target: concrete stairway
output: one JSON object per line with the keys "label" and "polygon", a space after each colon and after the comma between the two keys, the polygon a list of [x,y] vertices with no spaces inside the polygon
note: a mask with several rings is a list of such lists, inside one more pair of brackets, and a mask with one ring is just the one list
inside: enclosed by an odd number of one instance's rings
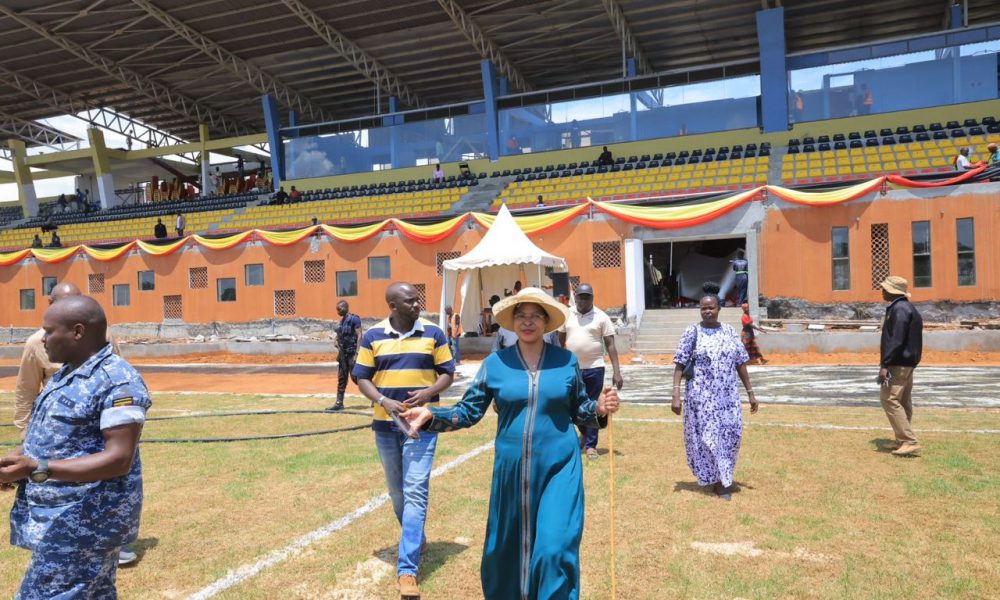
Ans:
{"label": "concrete stairway", "polygon": [[[636,336],[632,351],[637,354],[661,354],[672,355],[675,351],[685,328],[701,320],[699,310],[695,308],[680,308],[678,309],[668,309],[646,310],[643,314],[642,323]],[[738,333],[741,329],[740,319],[742,312],[739,308],[728,307],[721,310],[720,317],[721,321],[733,327]]]}
{"label": "concrete stairway", "polygon": [[487,212],[492,203],[515,177],[499,177],[480,180],[479,185],[470,188],[468,192],[462,195],[457,203],[452,206],[449,212],[456,214],[473,211],[478,212]]}

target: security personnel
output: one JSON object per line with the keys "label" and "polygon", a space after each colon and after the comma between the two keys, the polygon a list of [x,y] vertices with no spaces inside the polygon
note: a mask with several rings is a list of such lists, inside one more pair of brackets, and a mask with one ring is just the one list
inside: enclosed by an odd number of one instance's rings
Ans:
{"label": "security personnel", "polygon": [[139,373],[114,353],[106,340],[107,321],[99,304],[89,297],[75,296],[53,303],[43,316],[44,346],[50,360],[65,365],[52,376],[35,403],[23,444],[0,460],[0,483],[18,483],[16,498],[11,511],[11,543],[33,552],[16,600],[51,598],[116,598],[115,581],[120,547],[136,540],[142,504],[142,479],[138,443],[151,399]]}

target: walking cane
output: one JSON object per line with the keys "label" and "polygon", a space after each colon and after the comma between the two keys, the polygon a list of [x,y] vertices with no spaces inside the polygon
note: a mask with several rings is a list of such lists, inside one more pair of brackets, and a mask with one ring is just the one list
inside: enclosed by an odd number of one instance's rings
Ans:
{"label": "walking cane", "polygon": [[610,552],[611,600],[616,600],[617,596],[616,587],[616,568],[615,521],[615,478],[614,455],[613,414],[608,414],[607,434],[609,451],[609,467],[610,517],[609,525],[610,533]]}

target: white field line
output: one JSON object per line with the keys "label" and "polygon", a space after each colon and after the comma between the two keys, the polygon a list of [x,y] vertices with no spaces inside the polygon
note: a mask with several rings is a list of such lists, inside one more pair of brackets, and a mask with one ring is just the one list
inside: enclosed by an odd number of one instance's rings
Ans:
{"label": "white field line", "polygon": [[[295,539],[284,547],[273,551],[251,563],[242,565],[234,570],[230,570],[227,575],[188,597],[188,600],[205,600],[214,596],[257,575],[266,569],[283,562],[300,554],[309,546],[350,525],[355,521],[377,509],[389,501],[388,493],[383,493],[346,515],[319,528]],[[492,441],[455,458],[451,461],[434,469],[431,473],[432,478],[442,475],[490,449],[494,446]]]}
{"label": "white field line", "polygon": [[[888,428],[883,426],[854,426],[827,424],[788,423],[772,422],[758,422],[750,423],[744,422],[745,427],[775,427],[801,429],[835,430],[844,431],[882,431]],[[1000,435],[1000,429],[935,429],[919,428],[919,432],[936,433],[978,434],[995,435]],[[614,421],[619,422],[657,423],[682,424],[682,420],[678,418],[629,418],[615,417]]]}

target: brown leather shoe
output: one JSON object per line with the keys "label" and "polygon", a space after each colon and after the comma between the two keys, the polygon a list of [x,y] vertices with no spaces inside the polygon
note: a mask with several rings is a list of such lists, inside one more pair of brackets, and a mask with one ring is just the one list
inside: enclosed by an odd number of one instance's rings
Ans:
{"label": "brown leather shoe", "polygon": [[891,454],[897,456],[914,456],[919,455],[922,449],[920,444],[904,442],[897,449],[892,451]]}
{"label": "brown leather shoe", "polygon": [[415,575],[404,574],[398,577],[398,582],[401,600],[420,600],[420,592]]}

